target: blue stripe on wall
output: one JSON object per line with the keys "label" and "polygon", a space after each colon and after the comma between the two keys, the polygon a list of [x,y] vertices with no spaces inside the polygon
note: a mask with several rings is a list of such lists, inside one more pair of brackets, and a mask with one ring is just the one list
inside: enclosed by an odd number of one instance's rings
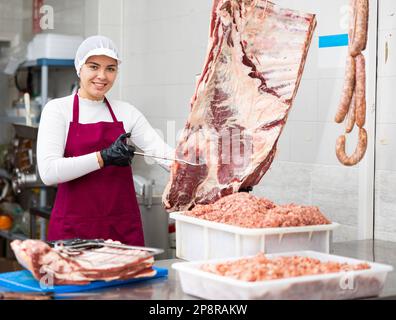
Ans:
{"label": "blue stripe on wall", "polygon": [[335,35],[321,36],[319,38],[319,48],[339,47],[342,46],[348,46],[348,34],[339,34]]}

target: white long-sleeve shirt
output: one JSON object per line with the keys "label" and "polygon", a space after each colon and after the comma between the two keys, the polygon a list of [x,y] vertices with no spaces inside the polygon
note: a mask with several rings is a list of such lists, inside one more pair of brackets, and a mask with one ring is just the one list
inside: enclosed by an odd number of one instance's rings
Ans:
{"label": "white long-sleeve shirt", "polygon": [[[62,98],[52,100],[46,104],[42,112],[38,134],[37,149],[37,158],[39,173],[42,180],[46,185],[53,185],[73,180],[92,172],[100,169],[96,154],[95,152],[81,156],[65,158],[64,153],[70,123],[73,117],[73,102],[74,96],[70,95]],[[122,121],[125,131],[131,133],[131,139],[134,144],[148,154],[159,156],[172,158],[174,154],[174,149],[167,145],[149,123],[142,113],[129,103],[115,100],[108,100],[118,121]],[[79,97],[79,123],[83,124],[92,123],[96,123],[101,121],[112,122],[113,120],[109,111],[104,101],[93,101]],[[161,160],[156,160],[161,166],[168,167],[171,165],[171,161]]]}

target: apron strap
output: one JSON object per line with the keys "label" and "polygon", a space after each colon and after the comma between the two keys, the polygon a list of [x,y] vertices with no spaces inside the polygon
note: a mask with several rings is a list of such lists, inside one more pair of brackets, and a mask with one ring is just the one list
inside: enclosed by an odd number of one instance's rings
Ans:
{"label": "apron strap", "polygon": [[114,122],[118,122],[118,121],[109,102],[105,96],[104,100],[111,114],[112,118]]}
{"label": "apron strap", "polygon": [[[73,106],[73,122],[78,123],[79,121],[79,98],[77,92],[74,97]],[[113,111],[111,106],[106,97],[105,96],[104,101],[105,103],[108,108],[112,118],[114,122],[118,122],[118,121]]]}
{"label": "apron strap", "polygon": [[77,92],[74,97],[73,108],[73,122],[78,123],[79,119],[79,100]]}

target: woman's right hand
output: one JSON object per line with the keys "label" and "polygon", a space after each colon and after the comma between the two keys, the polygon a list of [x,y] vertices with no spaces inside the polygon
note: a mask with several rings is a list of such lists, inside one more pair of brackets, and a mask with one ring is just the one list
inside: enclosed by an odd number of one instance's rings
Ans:
{"label": "woman's right hand", "polygon": [[[130,166],[132,158],[134,157],[134,153],[136,149],[134,146],[131,146],[126,143],[126,138],[129,138],[131,135],[131,133],[126,133],[119,136],[117,140],[108,148],[104,149],[100,151],[100,155],[103,161],[103,167],[112,165],[119,166]],[[100,158],[99,161],[100,163]]]}

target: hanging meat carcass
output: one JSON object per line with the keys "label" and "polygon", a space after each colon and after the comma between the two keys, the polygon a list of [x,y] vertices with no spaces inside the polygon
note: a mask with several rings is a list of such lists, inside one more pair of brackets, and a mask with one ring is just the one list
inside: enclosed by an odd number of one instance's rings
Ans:
{"label": "hanging meat carcass", "polygon": [[177,158],[204,163],[199,166],[190,166],[179,162],[173,165],[169,182],[162,198],[167,211],[187,210],[198,204],[212,203],[223,196],[234,193],[257,184],[269,168],[275,156],[278,140],[285,124],[301,79],[308,51],[316,24],[315,15],[282,8],[266,0],[215,0],[213,5],[208,52],[202,73],[191,102],[191,112],[181,138],[176,149]]}

